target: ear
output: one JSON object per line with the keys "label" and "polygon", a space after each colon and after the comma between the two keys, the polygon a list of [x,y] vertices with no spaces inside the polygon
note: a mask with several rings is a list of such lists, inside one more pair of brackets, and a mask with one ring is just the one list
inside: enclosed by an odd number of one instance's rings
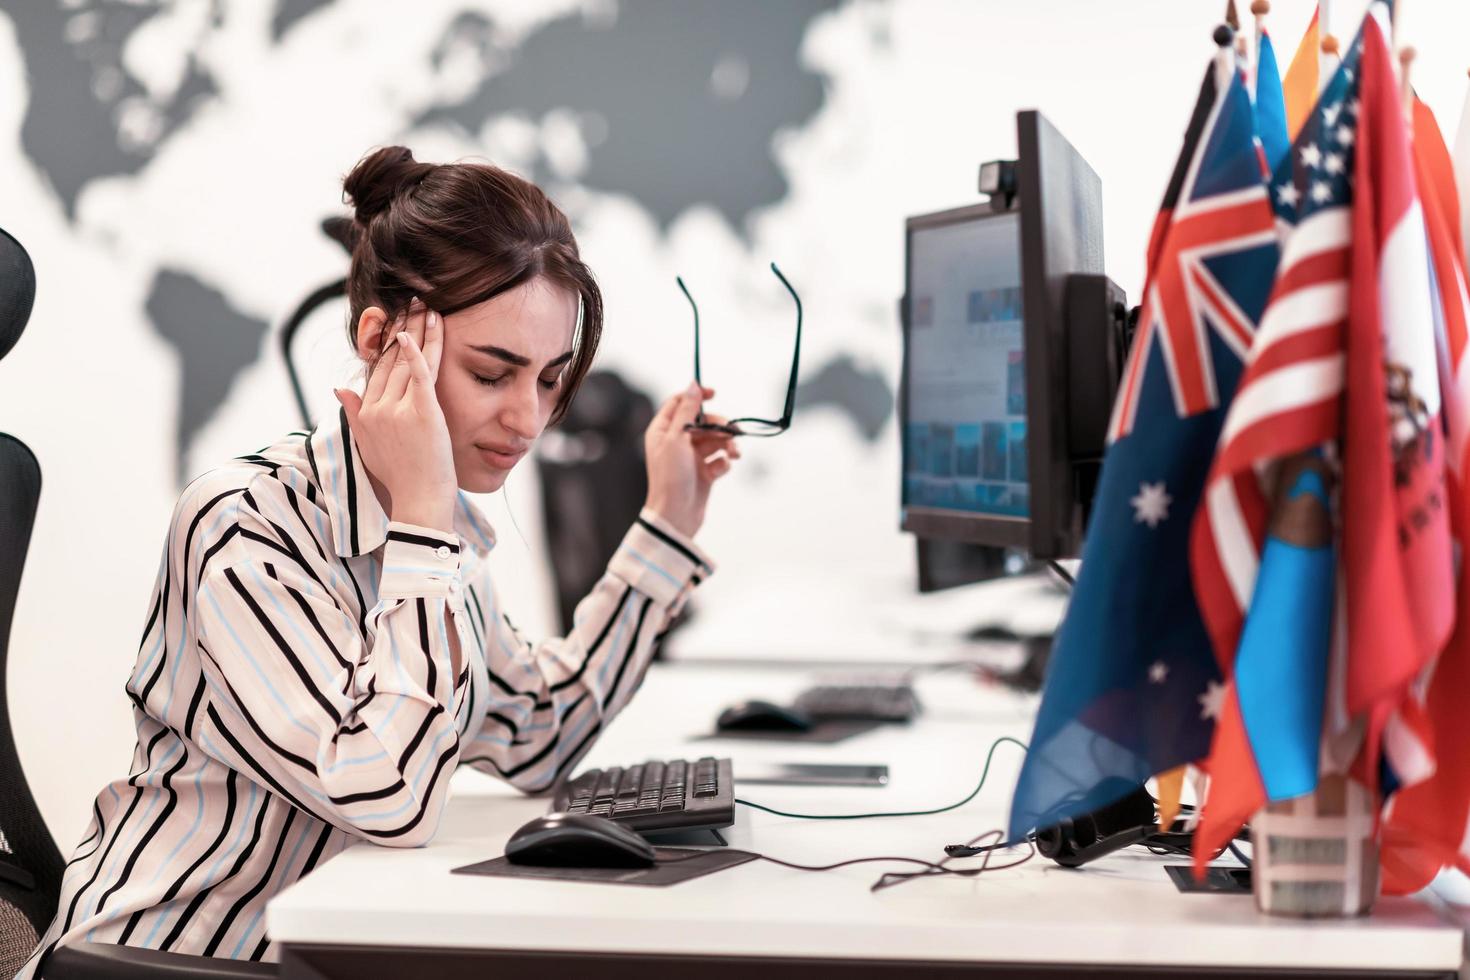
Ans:
{"label": "ear", "polygon": [[369,364],[375,363],[383,348],[382,335],[387,325],[386,311],[375,306],[365,309],[360,316],[356,330],[356,349],[359,357]]}

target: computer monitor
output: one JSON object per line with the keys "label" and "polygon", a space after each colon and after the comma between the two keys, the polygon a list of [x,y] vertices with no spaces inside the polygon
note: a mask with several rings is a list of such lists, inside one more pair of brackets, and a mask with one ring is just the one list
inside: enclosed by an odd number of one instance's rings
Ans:
{"label": "computer monitor", "polygon": [[916,550],[919,593],[928,593],[987,581],[1028,571],[1032,566],[1024,550],[980,545],[941,538],[921,538],[916,538]]}
{"label": "computer monitor", "polygon": [[1074,148],[1036,111],[1018,113],[1018,148],[1014,187],[986,203],[908,218],[906,229],[906,284],[903,304],[904,356],[900,396],[903,447],[902,528],[924,538],[1024,549],[1038,560],[1074,555],[1080,550],[1086,510],[1102,455],[1107,422],[1123,359],[1125,310],[1121,291],[1103,275],[1100,180]]}

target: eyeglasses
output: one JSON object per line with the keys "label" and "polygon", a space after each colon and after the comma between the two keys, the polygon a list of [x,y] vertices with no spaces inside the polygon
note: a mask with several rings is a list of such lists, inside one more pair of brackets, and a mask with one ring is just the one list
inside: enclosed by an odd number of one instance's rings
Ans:
{"label": "eyeglasses", "polygon": [[[790,374],[782,417],[778,420],[749,417],[735,418],[726,423],[715,423],[707,421],[702,410],[694,422],[685,427],[690,430],[723,432],[732,435],[745,435],[765,437],[775,436],[789,428],[792,418],[798,373],[802,320],[802,303],[797,293],[773,261],[769,267],[790,294],[796,306],[796,335]],[[676,277],[676,282],[691,306],[694,316],[694,374],[696,382],[702,386],[700,358],[699,315],[697,305],[681,277]]]}

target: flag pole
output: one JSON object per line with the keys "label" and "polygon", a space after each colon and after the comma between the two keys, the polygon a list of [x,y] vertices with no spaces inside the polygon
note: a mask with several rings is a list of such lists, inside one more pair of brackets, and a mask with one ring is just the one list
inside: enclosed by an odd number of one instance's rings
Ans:
{"label": "flag pole", "polygon": [[1253,96],[1257,93],[1257,81],[1259,74],[1259,63],[1262,41],[1265,31],[1265,17],[1270,11],[1271,6],[1269,0],[1253,0],[1250,8],[1254,18],[1254,58],[1250,74],[1250,89]]}
{"label": "flag pole", "polygon": [[1339,53],[1340,47],[1338,39],[1333,34],[1325,34],[1321,43],[1322,56],[1319,62],[1319,92],[1327,87],[1339,63]]}
{"label": "flag pole", "polygon": [[1410,45],[1402,48],[1398,55],[1401,67],[1401,91],[1405,121],[1411,136],[1413,131],[1414,103],[1414,93],[1411,82],[1411,66],[1417,55],[1416,49]]}
{"label": "flag pole", "polygon": [[[1322,36],[1322,51],[1319,57],[1319,91],[1325,87],[1336,66],[1329,63],[1331,59],[1336,53],[1336,41],[1331,32],[1331,0],[1319,0],[1318,6],[1319,16],[1319,30]],[[1329,51],[1327,45],[1328,38],[1333,40],[1333,49]]]}
{"label": "flag pole", "polygon": [[1222,91],[1231,85],[1232,74],[1237,70],[1236,59],[1237,55],[1234,43],[1236,32],[1227,24],[1222,23],[1215,28],[1212,36],[1219,49],[1216,56],[1216,81]]}
{"label": "flag pole", "polygon": [[1228,0],[1225,15],[1225,24],[1232,32],[1232,37],[1235,50],[1239,59],[1239,66],[1243,67],[1248,74],[1247,84],[1251,84],[1249,76],[1251,65],[1245,33],[1241,29],[1241,25],[1235,0]]}

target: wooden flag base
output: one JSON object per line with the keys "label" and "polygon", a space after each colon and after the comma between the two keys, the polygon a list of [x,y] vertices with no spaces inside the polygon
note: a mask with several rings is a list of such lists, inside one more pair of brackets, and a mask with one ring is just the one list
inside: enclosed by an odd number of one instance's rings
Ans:
{"label": "wooden flag base", "polygon": [[1359,785],[1340,776],[1323,777],[1315,793],[1268,805],[1252,819],[1252,887],[1258,909],[1269,914],[1302,917],[1346,917],[1369,913],[1379,891],[1379,858],[1371,796]]}

